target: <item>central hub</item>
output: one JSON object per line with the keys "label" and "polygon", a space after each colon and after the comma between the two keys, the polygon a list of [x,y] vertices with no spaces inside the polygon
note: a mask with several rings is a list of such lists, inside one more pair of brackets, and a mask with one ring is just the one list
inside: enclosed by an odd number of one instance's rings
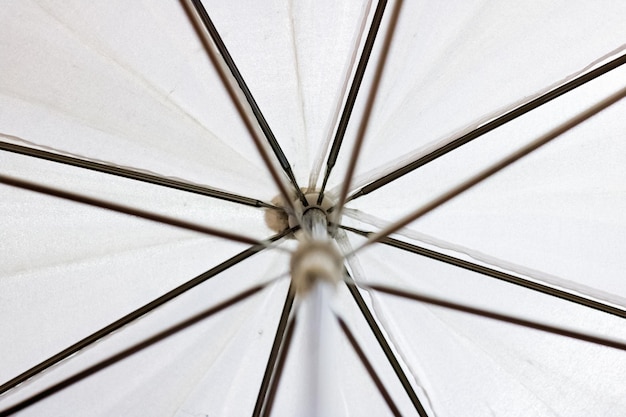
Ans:
{"label": "central hub", "polygon": [[[320,192],[314,191],[312,192],[306,192],[304,195],[308,205],[305,206],[302,201],[294,196],[292,203],[295,209],[295,213],[292,213],[288,206],[280,195],[274,198],[272,202],[277,208],[265,210],[265,220],[268,227],[275,232],[280,233],[290,228],[300,225],[305,233],[310,233],[312,224],[319,222],[320,217],[324,217],[326,224],[329,224],[330,217],[328,212],[336,203],[325,194],[320,204],[317,204]],[[303,233],[297,232],[295,237],[299,239]]]}
{"label": "central hub", "polygon": [[313,240],[326,240],[329,234],[328,219],[326,211],[319,206],[308,206],[302,214],[300,223],[303,230],[310,235]]}
{"label": "central hub", "polygon": [[[328,210],[334,206],[334,202],[326,194],[319,205],[317,203],[319,196],[319,192],[309,192],[304,194],[305,198],[308,203],[308,206],[304,206],[300,199],[295,199],[293,203],[296,210],[302,219],[302,227],[308,230],[309,225],[312,219],[317,217],[318,218],[323,215],[327,224],[329,223],[328,218]],[[288,215],[288,222],[290,227],[295,227],[298,223],[298,219],[293,215]]]}
{"label": "central hub", "polygon": [[280,196],[271,201],[278,208],[266,210],[266,222],[269,227],[277,232],[281,232],[291,227],[300,226],[301,230],[293,233],[299,242],[298,247],[292,255],[290,265],[293,287],[298,294],[303,295],[307,293],[318,283],[325,282],[335,284],[341,280],[343,272],[343,258],[330,236],[329,217],[328,211],[335,205],[334,201],[324,195],[319,204],[319,192],[309,192],[304,194],[307,205],[297,198],[293,199],[294,212],[286,208],[284,200]]}

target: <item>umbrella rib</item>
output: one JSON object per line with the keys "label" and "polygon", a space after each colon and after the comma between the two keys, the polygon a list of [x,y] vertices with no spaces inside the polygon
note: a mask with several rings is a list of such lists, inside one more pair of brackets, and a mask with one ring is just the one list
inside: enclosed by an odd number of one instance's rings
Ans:
{"label": "umbrella rib", "polygon": [[[380,243],[451,265],[458,267],[516,285],[565,300],[622,318],[626,318],[626,311],[622,309],[555,288],[494,269],[415,245],[399,240],[387,237],[377,241]],[[356,234],[367,237],[373,233],[341,225],[341,228]]]}
{"label": "umbrella rib", "polygon": [[272,374],[274,371],[278,357],[279,351],[284,339],[287,327],[287,324],[294,301],[295,295],[292,284],[290,284],[282,311],[276,331],[273,343],[261,384],[253,412],[253,417],[260,417],[270,383]]}
{"label": "umbrella rib", "polygon": [[368,288],[383,293],[424,303],[491,319],[554,334],[592,343],[603,346],[626,351],[626,342],[609,339],[559,327],[491,311],[437,298],[380,285],[368,285]]}
{"label": "umbrella rib", "polygon": [[387,390],[374,369],[371,363],[368,359],[352,333],[344,321],[338,316],[336,316],[341,329],[363,365],[366,369],[394,416],[401,416],[401,414]]}
{"label": "umbrella rib", "polygon": [[[244,96],[255,118],[267,141],[285,173],[291,182],[296,193],[304,206],[308,206],[308,202],[298,184],[289,162],[263,114],[260,109],[215,26],[205,8],[200,0],[190,0],[199,18]],[[256,146],[274,178],[285,197],[289,196],[273,166],[249,120],[243,107],[232,88],[216,59],[210,47],[205,44],[208,53],[228,90],[230,95],[254,140]]]}
{"label": "umbrella rib", "polygon": [[158,214],[103,200],[47,186],[0,174],[0,183],[18,188],[32,191],[95,207],[106,209],[111,211],[130,215],[153,221],[159,223],[218,237],[233,241],[250,244],[265,244],[256,239],[236,233],[226,231]]}
{"label": "umbrella rib", "polygon": [[168,328],[105,359],[71,376],[64,379],[44,390],[27,398],[4,410],[0,411],[0,417],[9,416],[59,392],[92,375],[131,356],[200,322],[219,312],[240,302],[259,292],[269,284],[263,284],[251,288]]}
{"label": "umbrella rib", "polygon": [[378,343],[407,394],[420,417],[429,417],[416,394],[409,380],[396,357],[382,332],[373,315],[359,291],[352,277],[346,271],[346,284],[354,300],[370,328]]}
{"label": "umbrella rib", "polygon": [[370,91],[368,95],[363,116],[360,123],[354,145],[340,193],[337,205],[335,206],[334,215],[336,219],[340,219],[341,215],[352,181],[358,158],[361,152],[361,147],[369,125],[369,121],[378,92],[387,59],[399,17],[403,1],[399,0],[395,3],[385,37],[384,42],[381,49],[381,53],[375,71]]}
{"label": "umbrella rib", "polygon": [[[205,272],[168,292],[95,332],[24,372],[10,380],[0,385],[0,395],[22,383],[92,344],[127,325],[211,278],[227,270],[266,248],[262,245],[255,245],[243,251]],[[277,241],[291,233],[293,229],[289,229],[266,240],[273,242]]]}
{"label": "umbrella rib", "polygon": [[150,174],[107,164],[64,155],[0,141],[0,150],[81,168],[143,182],[202,195],[248,206],[270,208],[277,208],[272,205],[259,200],[215,189],[201,185],[193,184],[173,179]]}
{"label": "umbrella rib", "polygon": [[355,73],[335,135],[327,161],[325,173],[317,202],[318,206],[322,203],[328,179],[336,162],[346,131],[359,91],[379,29],[387,2],[387,0],[380,0],[377,5],[372,21]]}
{"label": "umbrella rib", "polygon": [[371,182],[360,189],[349,197],[348,201],[355,199],[368,194],[431,162],[511,121],[599,77],[621,66],[626,64],[626,54],[617,58],[556,88],[496,118],[429,153]]}
{"label": "umbrella rib", "polygon": [[294,314],[287,326],[286,334],[283,340],[275,370],[269,389],[265,406],[262,415],[264,417],[270,417],[279,385],[293,337],[297,316],[298,315]]}
{"label": "umbrella rib", "polygon": [[373,243],[392,234],[407,225],[485,180],[505,168],[536,150],[605,109],[614,104],[626,96],[626,88],[622,88],[617,92],[577,115],[504,158],[435,198],[399,220],[369,237],[365,243],[355,249],[356,252]]}

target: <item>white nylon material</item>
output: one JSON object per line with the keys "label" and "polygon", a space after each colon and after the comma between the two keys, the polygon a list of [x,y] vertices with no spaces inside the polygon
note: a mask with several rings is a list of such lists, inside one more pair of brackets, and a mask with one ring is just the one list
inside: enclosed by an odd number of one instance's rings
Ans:
{"label": "white nylon material", "polygon": [[[269,202],[279,194],[183,7],[179,1],[10,0],[0,8],[0,140],[190,182]],[[626,3],[617,1],[443,2],[421,0],[404,3],[353,183],[355,189],[624,52]],[[0,189],[0,384],[113,321],[249,247],[1,185]],[[512,269],[598,299],[625,305],[626,209],[626,103],[621,102],[399,232],[411,242],[425,238],[429,247],[503,269]],[[269,248],[235,266],[0,398],[0,411],[125,348],[261,282],[275,281],[256,295],[21,412],[19,416],[251,416],[288,287],[289,253]],[[364,292],[365,303],[373,310],[403,370],[430,417],[485,416],[620,416],[626,415],[626,353],[580,341],[452,312],[389,296]],[[214,1],[204,4],[292,166],[300,186],[305,187],[320,165],[322,171],[340,106],[344,101],[377,2]],[[617,69],[364,197],[348,202],[343,223],[369,230],[379,229],[624,86],[625,69]],[[371,245],[349,262],[350,273],[362,283],[384,284],[618,340],[626,340],[625,320],[382,245]],[[264,210],[0,151],[0,173],[261,239],[273,235],[264,222]],[[335,328],[325,354],[331,354],[334,380],[332,400],[320,406],[326,416],[390,415],[390,410],[340,330]],[[418,415],[345,286],[339,283],[332,305],[351,329],[403,416]],[[311,332],[297,326],[273,409],[274,416],[307,415],[301,405],[308,403]],[[394,1],[388,6],[328,190],[331,196],[341,185]],[[341,230],[341,248],[357,247],[364,238]],[[298,242],[288,239],[280,248],[294,250]]]}
{"label": "white nylon material", "polygon": [[[455,5],[434,5],[430,2],[408,2],[404,5],[382,82],[382,95],[378,98],[357,172],[357,177],[434,141],[443,140],[484,118],[523,100],[568,77],[624,45],[626,30],[619,19],[626,11],[626,5],[608,1],[597,3],[555,1],[548,3],[537,1],[516,6],[506,2],[492,3],[477,1]],[[344,161],[350,153],[342,153]],[[351,125],[354,132],[357,127],[356,123]],[[359,103],[366,101],[363,95]]]}
{"label": "white nylon material", "polygon": [[[268,177],[239,118],[205,54],[195,52],[202,48],[180,5],[171,4],[153,14],[154,4],[145,11],[138,2],[86,7],[79,1],[72,8],[68,2],[42,2],[39,7],[27,2],[20,6],[5,7],[3,13],[7,20],[2,29],[2,37],[12,42],[2,44],[2,109],[2,133],[11,134],[27,140],[78,154],[183,178],[269,199],[273,192],[268,181],[257,181]],[[19,19],[12,18],[11,10],[23,10]],[[243,170],[247,172],[245,182],[241,181]],[[45,68],[45,78],[37,75]],[[173,27],[171,20],[180,23]]]}
{"label": "white nylon material", "polygon": [[[624,307],[626,304],[626,299],[607,292],[601,291],[596,288],[585,286],[563,278],[548,274],[500,259],[494,257],[473,249],[439,239],[429,235],[405,228],[396,233],[414,240],[418,243],[423,243],[433,246],[438,249],[449,250],[455,255],[465,255],[473,260],[484,263],[490,267],[494,267],[502,270],[519,274],[536,281],[554,285],[569,292],[577,292],[586,296]],[[346,209],[343,213],[347,216],[365,223],[365,229],[374,226],[380,229],[387,227],[389,223],[381,220],[373,216],[365,214],[353,209]]]}

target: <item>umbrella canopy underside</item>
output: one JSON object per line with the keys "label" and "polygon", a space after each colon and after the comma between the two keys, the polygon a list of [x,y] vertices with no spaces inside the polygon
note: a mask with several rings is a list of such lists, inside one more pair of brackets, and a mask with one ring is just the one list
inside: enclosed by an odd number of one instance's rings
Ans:
{"label": "umbrella canopy underside", "polygon": [[[0,199],[0,384],[6,383],[80,340],[198,277],[191,287],[25,381],[0,391],[0,413],[109,357],[261,284],[261,290],[15,413],[21,416],[192,416],[253,415],[279,323],[297,318],[288,352],[271,407],[272,415],[569,416],[623,416],[626,412],[626,353],[622,350],[444,308],[370,289],[380,285],[615,341],[626,341],[626,286],[624,282],[626,235],[626,101],[618,102],[380,241],[369,244],[367,238],[625,87],[626,3],[617,1],[445,2],[426,1],[388,2],[355,98],[350,96],[381,5],[375,1],[332,2],[250,1],[107,1],[9,0],[0,10]],[[283,238],[266,221],[268,211],[286,203],[254,136],[298,208],[296,187],[318,193],[323,181],[328,202],[338,203],[346,180],[350,185],[333,242],[345,256],[346,280],[356,280],[359,291],[340,283],[324,296],[331,313],[316,335],[315,297],[298,294],[290,315],[281,320],[290,285],[290,257],[305,234]],[[7,185],[9,177],[196,225],[208,234]],[[349,102],[353,108],[337,158],[324,182],[337,127]],[[200,13],[205,8],[246,85],[239,84]],[[335,316],[340,317],[385,388],[378,386]],[[270,128],[293,173],[292,179],[267,139]],[[237,242],[210,234],[222,230],[245,238]],[[320,394],[310,375],[326,377]],[[260,112],[245,100],[247,88]],[[269,247],[252,243],[275,237]],[[572,298],[587,300],[599,308],[582,305]],[[354,176],[346,178],[355,160]]]}

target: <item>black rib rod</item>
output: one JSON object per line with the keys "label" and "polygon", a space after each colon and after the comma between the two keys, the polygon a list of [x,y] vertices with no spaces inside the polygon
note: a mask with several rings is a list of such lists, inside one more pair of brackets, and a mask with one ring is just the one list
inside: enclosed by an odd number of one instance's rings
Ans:
{"label": "black rib rod", "polygon": [[626,63],[626,54],[615,59],[556,88],[506,113],[468,133],[444,145],[440,148],[378,179],[363,187],[351,196],[348,201],[366,195],[403,176],[476,139],[509,122],[549,102],[554,99],[587,83],[617,68]]}
{"label": "black rib rod", "polygon": [[152,336],[116,354],[93,365],[78,373],[63,380],[40,392],[27,398],[4,410],[0,411],[0,417],[4,417],[9,416],[69,387],[78,382],[147,348],[186,329],[235,304],[248,298],[263,289],[267,284],[254,287],[226,300],[215,306],[195,315]]}
{"label": "black rib rod", "polygon": [[265,406],[262,415],[264,417],[270,417],[282,375],[293,337],[297,317],[295,313],[287,327],[286,334],[283,341],[275,371],[272,379]]}
{"label": "black rib rod", "polygon": [[[309,205],[297,182],[291,167],[282,149],[243,78],[234,61],[205,8],[200,0],[191,0],[196,12],[224,61],[238,85],[253,113],[266,139],[278,160],[283,170],[290,180],[299,198],[305,206]],[[236,101],[239,108],[241,105],[234,94],[230,96]],[[243,107],[240,111],[244,119],[248,119],[243,112]],[[253,136],[255,143],[258,139],[255,132]],[[260,144],[256,144],[260,151],[261,147]]]}
{"label": "black rib rod", "polygon": [[397,0],[394,6],[380,54],[366,103],[364,113],[361,120],[344,179],[334,214],[334,219],[340,219],[343,208],[351,185],[359,155],[360,155],[363,141],[369,125],[369,121],[379,89],[385,66],[399,17],[403,1]]}
{"label": "black rib rod", "polygon": [[256,239],[230,232],[185,221],[114,203],[42,185],[11,177],[0,174],[0,183],[7,185],[32,191],[80,203],[142,218],[163,224],[174,226],[183,229],[189,230],[238,242],[256,245],[262,243]]}
{"label": "black rib rod", "polygon": [[[255,245],[245,250],[198,276],[166,293],[90,335],[77,342],[17,376],[4,383],[0,387],[0,395],[44,371],[65,359],[136,320],[211,278],[225,271],[266,248],[262,245]],[[274,242],[286,236],[291,230],[282,233],[269,238],[268,241]]]}
{"label": "black rib rod", "polygon": [[291,284],[288,290],[283,309],[279,321],[273,343],[268,360],[261,384],[253,412],[253,417],[260,417],[270,383],[272,375],[274,371],[278,357],[279,350],[285,336],[288,321],[293,304],[295,296],[293,289],[293,285]]}
{"label": "black rib rod", "polygon": [[[402,241],[388,237],[378,240],[379,243],[394,247],[405,251],[427,257],[431,259],[461,268],[516,285],[568,301],[622,318],[626,318],[626,311],[622,309],[558,289],[523,278],[454,257]],[[343,229],[365,237],[374,233],[368,232],[345,226],[339,226]]]}
{"label": "black rib rod", "polygon": [[32,148],[1,141],[0,142],[0,150],[6,151],[27,156],[86,169],[152,184],[215,198],[222,200],[254,207],[275,208],[273,205],[255,199],[242,196],[211,188],[201,185],[192,184],[181,181],[110,165]]}
{"label": "black rib rod", "polygon": [[369,288],[380,292],[416,301],[441,307],[474,315],[488,318],[529,328],[584,341],[620,350],[626,350],[626,343],[620,341],[612,340],[550,325],[540,323],[486,310],[436,298],[378,285],[371,285]]}
{"label": "black rib rod", "polygon": [[340,118],[327,161],[325,173],[317,202],[319,206],[322,202],[325,189],[329,177],[336,162],[345,134],[359,91],[380,26],[387,2],[387,0],[380,0],[377,5],[366,40],[364,44],[362,53],[359,59],[353,80]]}
{"label": "black rib rod", "polygon": [[400,382],[420,417],[428,417],[425,410],[394,353],[388,343],[370,310],[355,284],[354,281],[346,271],[346,285],[376,339]]}
{"label": "black rib rod", "polygon": [[621,90],[560,125],[546,134],[538,138],[522,148],[449,190],[398,221],[369,237],[367,241],[355,250],[355,252],[360,250],[366,246],[392,234],[455,197],[471,188],[503,169],[546,144],[605,109],[614,104],[626,96],[626,88],[622,88]]}
{"label": "black rib rod", "polygon": [[366,369],[372,380],[378,389],[381,395],[384,399],[393,415],[397,417],[401,417],[401,414],[387,390],[374,369],[371,363],[367,358],[364,352],[358,343],[356,339],[344,321],[340,317],[336,316],[340,327],[363,365]]}

